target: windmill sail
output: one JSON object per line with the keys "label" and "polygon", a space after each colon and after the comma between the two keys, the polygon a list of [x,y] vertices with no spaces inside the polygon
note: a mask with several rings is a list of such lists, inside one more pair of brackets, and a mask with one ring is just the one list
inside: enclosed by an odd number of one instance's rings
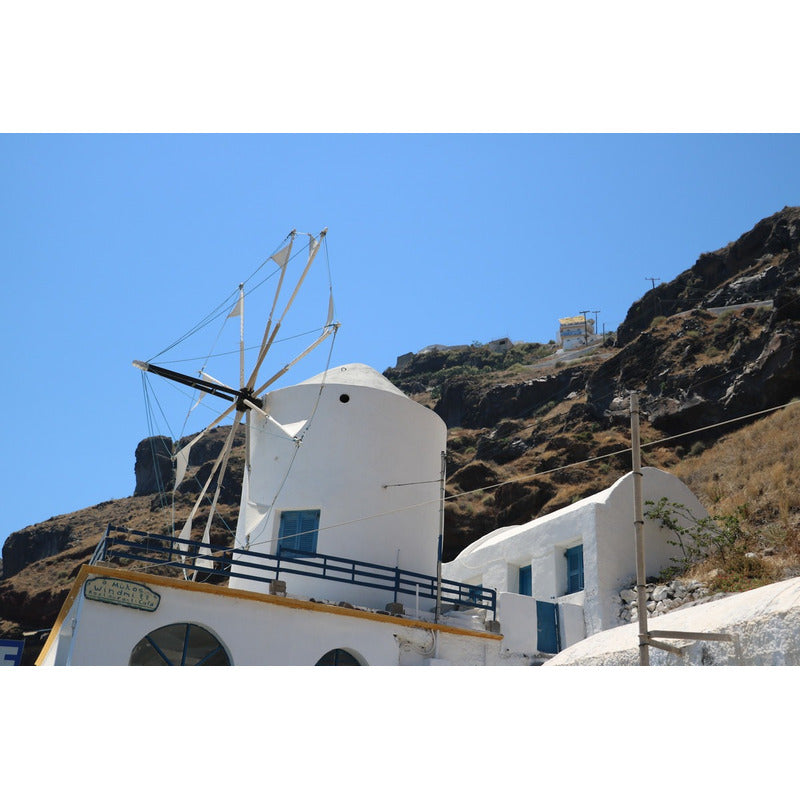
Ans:
{"label": "windmill sail", "polygon": [[[146,372],[152,373],[197,390],[200,394],[192,410],[206,397],[218,397],[230,403],[211,423],[174,454],[175,489],[185,480],[192,448],[215,427],[234,414],[230,430],[205,482],[180,532],[178,548],[182,555],[185,576],[196,579],[203,573],[197,570],[214,566],[211,532],[237,430],[242,423],[245,431],[245,470],[243,481],[249,481],[248,469],[250,462],[250,419],[253,412],[265,417],[279,434],[299,443],[301,433],[309,422],[305,419],[283,426],[270,416],[260,397],[267,388],[338,330],[338,323],[333,322],[334,309],[332,290],[329,285],[327,317],[321,332],[314,341],[257,388],[259,372],[276,341],[276,337],[307,279],[326,233],[326,228],[316,237],[307,233],[309,239],[307,260],[287,300],[279,311],[280,297],[287,278],[297,231],[291,231],[288,242],[267,259],[278,266],[278,279],[270,309],[253,368],[245,382],[244,304],[246,283],[239,284],[237,301],[228,310],[225,320],[239,318],[239,390],[201,370],[196,378],[147,362],[135,361],[134,365]],[[204,501],[211,504],[200,543],[192,546],[195,558],[190,555],[190,543],[194,521]],[[270,509],[246,508],[247,518],[264,519]],[[209,491],[216,480],[213,497],[208,499]]]}

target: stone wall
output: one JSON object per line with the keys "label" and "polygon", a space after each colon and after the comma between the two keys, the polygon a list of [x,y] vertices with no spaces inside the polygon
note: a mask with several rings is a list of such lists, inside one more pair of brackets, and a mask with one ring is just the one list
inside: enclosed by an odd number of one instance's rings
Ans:
{"label": "stone wall", "polygon": [[[667,613],[679,607],[692,605],[721,598],[723,594],[711,595],[709,589],[703,584],[695,580],[675,580],[665,583],[647,583],[646,587],[648,618]],[[626,624],[638,620],[638,608],[636,587],[634,583],[631,587],[623,589],[619,594],[619,601],[620,605],[619,614],[620,624]]]}

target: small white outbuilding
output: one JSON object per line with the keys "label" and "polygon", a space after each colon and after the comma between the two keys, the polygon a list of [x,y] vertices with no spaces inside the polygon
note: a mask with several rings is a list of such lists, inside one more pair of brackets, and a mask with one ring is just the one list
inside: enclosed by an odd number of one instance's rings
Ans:
{"label": "small white outbuilding", "polygon": [[[467,547],[452,561],[443,565],[443,577],[496,590],[498,594],[498,616],[504,635],[504,648],[512,652],[551,654],[599,632],[619,625],[619,592],[636,579],[634,527],[633,475],[629,472],[607,489],[533,521],[493,531]],[[647,467],[642,470],[643,500],[656,502],[664,497],[683,505],[699,519],[708,515],[697,498],[681,480],[662,470]],[[655,521],[645,518],[644,543],[647,575],[658,575],[678,554],[676,547],[669,543],[670,534]]]}

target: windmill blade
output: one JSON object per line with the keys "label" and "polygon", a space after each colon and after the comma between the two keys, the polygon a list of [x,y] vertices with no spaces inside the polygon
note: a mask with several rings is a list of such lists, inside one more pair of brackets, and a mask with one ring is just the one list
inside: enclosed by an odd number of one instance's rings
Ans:
{"label": "windmill blade", "polygon": [[319,249],[322,240],[326,234],[327,228],[320,233],[320,237],[317,241],[310,237],[313,244],[310,244],[308,261],[300,278],[283,312],[279,322],[282,322],[293,303],[307,275]]}
{"label": "windmill blade", "polygon": [[179,451],[175,454],[176,466],[175,489],[181,483],[185,474],[189,459],[191,448],[213,428],[215,427],[233,411],[236,410],[238,403],[234,403],[199,433],[187,444]]}
{"label": "windmill blade", "polygon": [[261,395],[269,386],[277,380],[299,361],[307,355],[333,333],[337,332],[339,324],[333,324],[327,326],[317,340],[307,347],[304,351],[275,374],[266,382],[252,393],[256,396]]}
{"label": "windmill blade", "polygon": [[[202,539],[202,545],[208,546],[207,551],[210,556],[210,531],[222,487],[235,437],[236,430],[245,412],[237,411],[227,438],[220,455],[221,459],[217,484]],[[210,568],[214,565],[209,558],[204,558],[199,555],[195,560],[195,565]],[[197,553],[203,553],[202,546]],[[195,580],[198,574],[195,570]]]}
{"label": "windmill blade", "polygon": [[[285,426],[280,423],[262,408],[246,399],[243,401],[246,406],[262,415],[267,421],[276,427],[285,434],[288,438],[296,441],[298,431],[302,429],[308,423],[307,419],[302,420],[292,423],[290,427]],[[249,455],[245,460],[249,467]],[[249,424],[246,429],[249,430]]]}
{"label": "windmill blade", "polygon": [[218,379],[208,373],[204,371],[200,371],[200,375],[208,380],[213,382],[218,385],[228,389],[232,391],[236,391],[236,390],[228,386]]}
{"label": "windmill blade", "polygon": [[273,329],[270,338],[262,347],[260,351],[255,365],[247,384],[247,388],[252,389],[260,369],[267,354],[271,348],[282,323],[278,322]]}
{"label": "windmill blade", "polygon": [[[179,536],[178,549],[185,554],[188,549],[188,544],[183,544],[184,541],[188,541],[190,537],[193,520],[224,458],[226,458],[229,448],[224,446],[211,468],[210,474],[200,492]],[[204,434],[201,434],[192,441],[195,442]],[[241,412],[236,414],[238,418]],[[233,440],[229,433],[229,439]]]}
{"label": "windmill blade", "polygon": [[[307,276],[311,266],[319,250],[321,243],[327,232],[327,228],[320,233],[319,239],[315,240],[310,236],[309,256],[305,267],[272,333],[268,340],[266,331],[256,363],[246,387],[251,389],[255,384],[259,370],[274,340],[276,334],[293,303],[299,291]],[[256,394],[260,394],[259,390]]]}
{"label": "windmill blade", "polygon": [[266,354],[270,348],[280,325],[272,330],[272,322],[287,269],[296,232],[293,230],[290,234],[290,240],[288,245],[271,257],[279,266],[281,270],[279,279],[273,299],[272,307],[269,313],[257,360],[256,365],[247,384],[242,384],[248,388],[252,388],[256,378],[257,373]]}

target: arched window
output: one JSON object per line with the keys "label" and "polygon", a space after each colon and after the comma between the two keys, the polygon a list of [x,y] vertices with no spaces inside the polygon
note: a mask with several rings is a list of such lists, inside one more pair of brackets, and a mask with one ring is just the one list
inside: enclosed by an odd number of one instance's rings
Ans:
{"label": "arched window", "polygon": [[161,666],[166,665],[189,666],[230,666],[230,659],[222,643],[209,631],[199,625],[188,623],[176,623],[159,628],[146,635],[133,647],[128,665],[137,666]]}
{"label": "arched window", "polygon": [[337,648],[329,651],[325,654],[316,662],[315,666],[359,666],[360,663],[352,654],[345,650]]}

